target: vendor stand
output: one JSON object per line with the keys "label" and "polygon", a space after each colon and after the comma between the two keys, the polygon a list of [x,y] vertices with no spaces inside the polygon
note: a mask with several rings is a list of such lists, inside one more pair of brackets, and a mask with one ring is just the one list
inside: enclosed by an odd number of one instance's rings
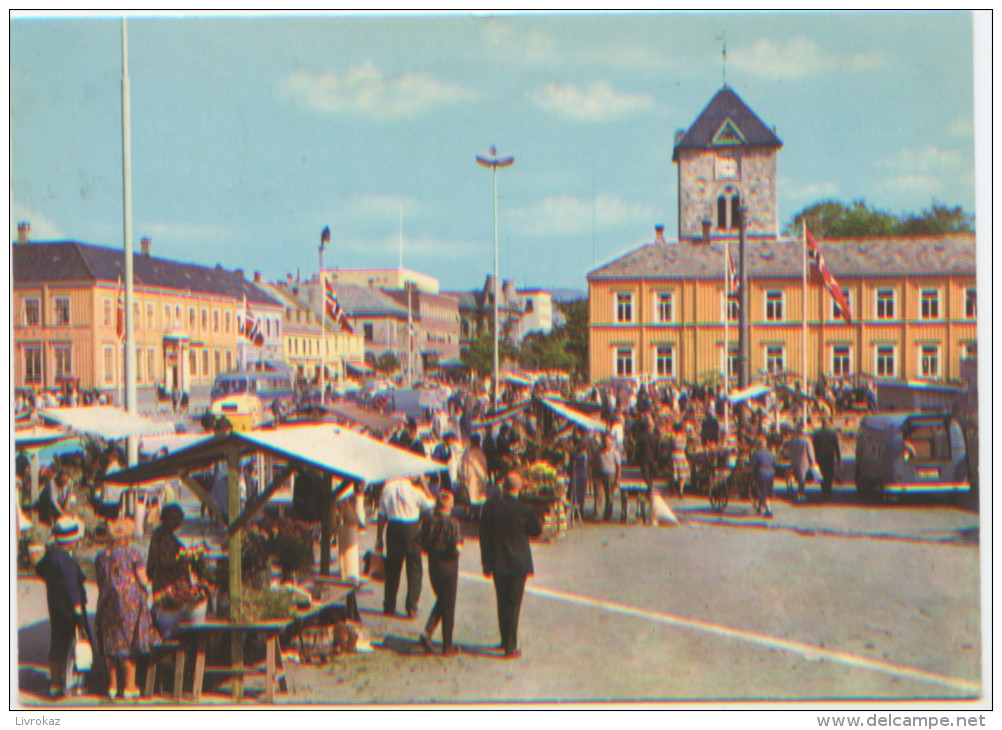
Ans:
{"label": "vendor stand", "polygon": [[[223,459],[228,467],[228,509],[223,517],[227,525],[228,585],[230,597],[228,615],[211,621],[212,632],[229,634],[230,663],[227,673],[233,675],[232,696],[238,702],[243,696],[244,674],[243,638],[248,634],[263,637],[267,647],[271,635],[278,633],[269,622],[248,621],[243,601],[241,544],[244,530],[273,494],[296,472],[311,470],[320,472],[326,485],[321,506],[320,573],[328,576],[330,569],[330,511],[339,499],[352,493],[355,483],[370,484],[437,472],[443,468],[442,464],[332,424],[285,425],[275,428],[221,434],[170,454],[161,459],[108,475],[107,481],[129,485],[176,477],[180,479],[199,500],[215,513],[220,512],[203,487],[191,475]],[[275,457],[286,464],[266,488],[240,512],[239,467],[241,458],[258,453]],[[268,672],[266,698],[271,698],[275,674]]]}

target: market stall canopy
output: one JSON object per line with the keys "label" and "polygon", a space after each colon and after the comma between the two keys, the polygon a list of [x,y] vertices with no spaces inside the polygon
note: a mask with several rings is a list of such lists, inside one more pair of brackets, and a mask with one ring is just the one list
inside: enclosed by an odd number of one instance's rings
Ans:
{"label": "market stall canopy", "polygon": [[165,448],[168,453],[172,453],[198,442],[212,438],[212,434],[200,433],[186,433],[182,434],[169,434],[144,437],[140,440],[139,451],[142,454],[155,455]]}
{"label": "market stall canopy", "polygon": [[592,418],[558,401],[553,400],[549,398],[543,398],[542,402],[560,416],[580,426],[592,431],[606,431],[606,425],[601,421]]}
{"label": "market stall canopy", "polygon": [[370,431],[388,433],[400,425],[403,421],[358,406],[350,402],[340,401],[325,407],[325,411],[335,416],[363,426]]}
{"label": "market stall canopy", "polygon": [[344,478],[364,483],[378,483],[397,478],[412,477],[441,471],[446,465],[332,424],[331,423],[292,425],[246,432],[235,432],[206,439],[159,459],[108,475],[105,481],[126,484],[136,484],[169,478],[183,471],[199,471],[226,457],[235,446],[242,457],[257,452],[269,454],[298,466],[311,467]]}
{"label": "market stall canopy", "polygon": [[15,449],[31,449],[44,447],[73,437],[72,435],[62,430],[36,424],[15,428]]}
{"label": "market stall canopy", "polygon": [[759,383],[755,383],[743,389],[733,391],[727,396],[730,403],[734,405],[748,400],[763,396],[772,391],[772,387]]}
{"label": "market stall canopy", "polygon": [[79,434],[87,434],[112,441],[118,440],[132,436],[146,436],[176,433],[176,425],[170,421],[159,421],[112,406],[80,406],[72,407],[44,409],[40,411],[40,415],[44,420],[61,425]]}

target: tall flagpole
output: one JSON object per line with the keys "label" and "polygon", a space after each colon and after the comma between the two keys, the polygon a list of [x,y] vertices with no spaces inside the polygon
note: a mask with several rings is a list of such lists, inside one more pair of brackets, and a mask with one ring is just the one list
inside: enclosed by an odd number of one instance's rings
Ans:
{"label": "tall flagpole", "polygon": [[729,351],[729,327],[730,289],[730,271],[729,240],[726,236],[723,241],[724,263],[724,335],[723,358],[723,367],[722,371],[723,377],[724,417],[724,441],[726,445],[729,430],[729,416],[727,398],[729,388],[728,373]]}
{"label": "tall flagpole", "polygon": [[322,333],[320,347],[320,377],[319,381],[321,398],[320,403],[323,408],[325,402],[325,375],[326,337],[326,320],[327,314],[326,283],[323,266],[323,257],[325,246],[329,239],[330,233],[328,226],[322,232],[319,248],[318,293],[321,305],[320,310],[322,326]]}
{"label": "tall flagpole", "polygon": [[[808,392],[807,342],[807,248],[806,225],[806,215],[802,219],[802,260],[803,264],[802,293],[802,369],[803,375],[802,386],[804,394]],[[803,426],[806,426],[806,400],[803,407],[801,418]]]}

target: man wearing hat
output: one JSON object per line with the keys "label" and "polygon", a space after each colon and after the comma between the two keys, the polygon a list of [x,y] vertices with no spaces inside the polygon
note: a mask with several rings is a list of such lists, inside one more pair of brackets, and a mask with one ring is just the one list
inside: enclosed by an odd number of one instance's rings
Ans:
{"label": "man wearing hat", "polygon": [[50,646],[49,651],[50,685],[49,694],[51,698],[56,699],[66,694],[66,671],[77,627],[81,628],[87,637],[91,636],[86,615],[87,598],[84,583],[85,577],[80,567],[69,552],[83,536],[79,522],[69,515],[57,518],[53,528],[53,540],[36,567],[36,573],[45,581],[50,622]]}
{"label": "man wearing hat", "polygon": [[517,499],[522,487],[522,480],[517,471],[511,471],[504,479],[503,495],[493,497],[484,505],[479,534],[483,575],[494,578],[501,646],[506,659],[515,659],[521,656],[517,635],[520,610],[526,580],[534,571],[529,539],[541,535],[541,526],[533,509]]}

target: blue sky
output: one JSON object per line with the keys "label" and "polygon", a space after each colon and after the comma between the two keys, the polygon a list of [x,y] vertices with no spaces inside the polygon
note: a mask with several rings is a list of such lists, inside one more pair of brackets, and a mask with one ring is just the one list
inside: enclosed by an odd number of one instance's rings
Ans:
{"label": "blue sky", "polygon": [[[727,40],[727,82],[785,143],[779,154],[780,219],[784,224],[803,206],[822,198],[862,199],[891,212],[918,211],[935,200],[975,211],[974,174],[972,19],[969,13],[819,14],[656,13],[615,15],[396,16],[134,17],[128,23],[135,240],[151,235],[156,256],[262,272],[266,279],[315,272],[320,231],[329,224],[334,236],[324,258],[327,267],[396,267],[401,210],[404,265],[439,277],[444,289],[477,289],[493,266],[492,174],[474,163],[493,144],[516,163],[499,174],[500,272],[521,286],[584,287],[588,269],[653,238],[654,224],[663,223],[670,238],[676,233],[677,171],[670,161],[674,132],[691,124],[722,83],[721,34]],[[121,24],[117,18],[14,17],[10,25],[12,224],[29,219],[35,240],[65,238],[112,246],[122,245]]]}

